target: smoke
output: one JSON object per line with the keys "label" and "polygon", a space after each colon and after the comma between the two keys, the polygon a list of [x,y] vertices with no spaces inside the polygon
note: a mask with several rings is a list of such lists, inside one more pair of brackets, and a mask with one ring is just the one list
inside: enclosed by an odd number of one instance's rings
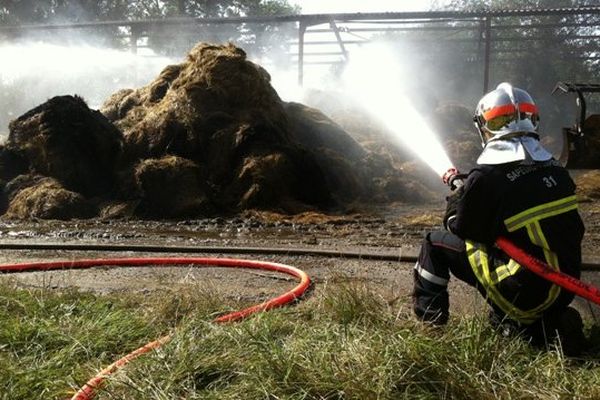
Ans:
{"label": "smoke", "polygon": [[5,44],[0,46],[0,134],[6,134],[9,121],[54,96],[69,94],[82,96],[91,108],[99,108],[109,95],[122,88],[135,88],[146,84],[156,76],[171,60],[165,57],[135,55],[131,53],[86,45],[60,45],[37,42],[22,42],[17,44]]}
{"label": "smoke", "polygon": [[275,68],[270,71],[271,77],[271,84],[275,89],[282,100],[289,102],[303,102],[307,91],[297,83],[297,74],[295,70],[284,70]]}

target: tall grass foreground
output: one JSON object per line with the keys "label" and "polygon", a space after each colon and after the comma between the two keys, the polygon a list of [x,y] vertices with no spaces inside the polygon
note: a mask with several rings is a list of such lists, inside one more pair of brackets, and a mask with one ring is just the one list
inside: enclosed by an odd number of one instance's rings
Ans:
{"label": "tall grass foreground", "polygon": [[390,304],[366,285],[353,283],[332,283],[295,306],[262,313],[240,323],[216,324],[211,322],[218,314],[247,305],[207,288],[195,287],[174,293],[169,291],[108,295],[46,289],[22,289],[11,283],[2,283],[0,289],[0,399],[65,399],[94,373],[120,356],[165,333],[175,331],[174,339],[163,348],[141,357],[110,378],[97,399],[471,399],[600,399],[600,343],[598,326],[586,326],[592,332],[594,347],[584,358],[575,360],[564,357],[559,346],[549,351],[536,350],[523,341],[503,337],[488,326],[485,316],[454,316],[447,328],[433,329],[411,319],[410,305],[401,301]]}

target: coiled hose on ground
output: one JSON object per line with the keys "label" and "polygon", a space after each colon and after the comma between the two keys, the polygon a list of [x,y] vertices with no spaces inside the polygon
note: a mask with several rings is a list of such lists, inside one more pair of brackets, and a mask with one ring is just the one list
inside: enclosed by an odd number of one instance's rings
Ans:
{"label": "coiled hose on ground", "polygon": [[[85,269],[100,266],[123,267],[187,265],[188,266],[210,266],[264,270],[284,273],[299,278],[299,283],[291,290],[267,301],[247,308],[220,316],[213,321],[219,323],[241,320],[256,312],[268,310],[288,304],[296,300],[304,294],[310,285],[310,278],[305,272],[292,266],[271,262],[222,258],[199,258],[189,257],[183,258],[166,257],[162,258],[122,258],[43,262],[36,262],[0,265],[0,273],[11,273],[31,271],[44,271],[64,269]],[[70,400],[89,400],[93,399],[107,377],[137,357],[159,347],[171,339],[171,335],[166,335],[156,340],[148,343],[124,356],[99,372],[92,378],[73,396]]]}

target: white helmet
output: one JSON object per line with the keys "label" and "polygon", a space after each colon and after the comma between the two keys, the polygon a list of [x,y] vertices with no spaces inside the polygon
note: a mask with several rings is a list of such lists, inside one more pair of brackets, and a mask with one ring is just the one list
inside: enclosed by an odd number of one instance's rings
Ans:
{"label": "white helmet", "polygon": [[488,143],[483,133],[488,132],[492,134],[492,138],[488,140],[493,140],[513,134],[517,135],[521,134],[525,135],[532,134],[537,138],[537,132],[539,117],[538,110],[532,98],[526,91],[514,87],[509,83],[504,82],[498,85],[496,89],[486,94],[479,102],[477,106],[474,121],[481,137],[482,145]]}
{"label": "white helmet", "polygon": [[536,161],[548,160],[553,156],[540,145],[537,132],[539,119],[538,109],[532,98],[526,91],[514,87],[509,83],[504,82],[498,85],[496,89],[486,94],[478,103],[474,117],[474,121],[480,135],[484,150],[478,160],[478,164],[497,164],[514,161],[529,159]]}

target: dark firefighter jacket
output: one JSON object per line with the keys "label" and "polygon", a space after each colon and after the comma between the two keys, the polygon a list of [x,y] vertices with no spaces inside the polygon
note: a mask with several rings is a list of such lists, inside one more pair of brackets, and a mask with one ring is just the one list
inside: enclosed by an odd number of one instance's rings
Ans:
{"label": "dark firefighter jacket", "polygon": [[497,165],[481,165],[469,172],[457,205],[456,217],[448,221],[448,229],[465,240],[470,264],[479,282],[486,292],[488,300],[496,310],[521,323],[529,324],[541,317],[543,313],[566,305],[574,298],[571,294],[535,275],[518,264],[494,246],[495,239],[501,234],[530,254],[567,274],[579,278],[581,262],[581,241],[585,230],[577,209],[577,200],[575,196],[575,186],[567,171],[554,160],[529,164],[517,162]]}

